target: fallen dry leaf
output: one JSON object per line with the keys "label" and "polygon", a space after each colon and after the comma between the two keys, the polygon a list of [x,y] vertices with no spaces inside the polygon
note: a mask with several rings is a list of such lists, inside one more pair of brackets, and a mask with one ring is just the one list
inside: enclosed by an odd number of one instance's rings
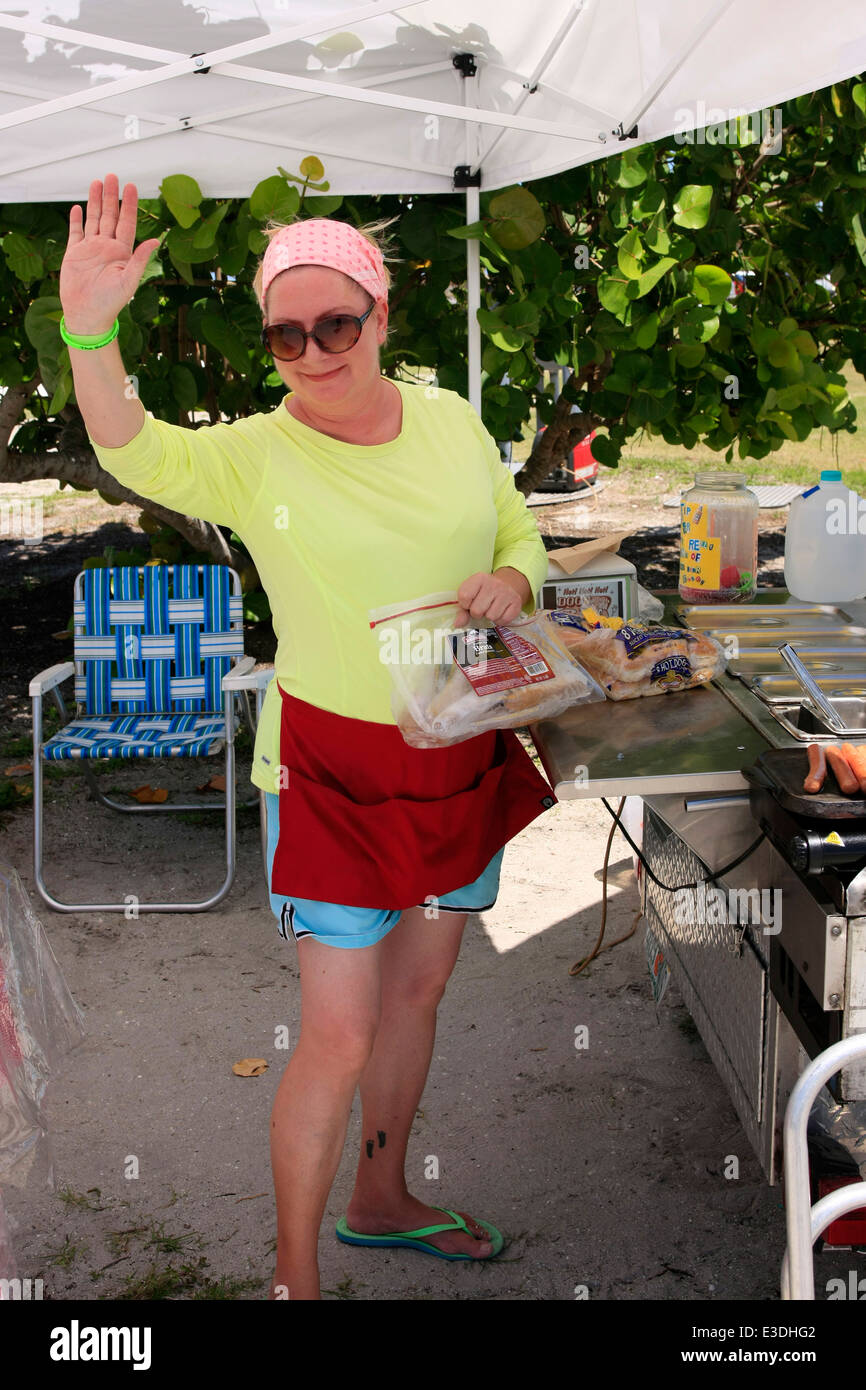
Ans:
{"label": "fallen dry leaf", "polygon": [[207,783],[197,786],[196,790],[200,792],[211,790],[224,792],[226,788],[225,778],[225,774],[217,774],[210,779]]}
{"label": "fallen dry leaf", "polygon": [[168,792],[166,788],[154,788],[147,784],[144,785],[131,791],[130,794],[141,803],[161,803],[167,800]]}
{"label": "fallen dry leaf", "polygon": [[10,766],[5,769],[5,775],[9,776],[22,775],[20,774],[28,775],[32,774],[32,762],[21,763]]}
{"label": "fallen dry leaf", "polygon": [[65,628],[64,630],[58,631],[51,634],[52,638],[60,640],[68,639],[72,639],[75,634]]}
{"label": "fallen dry leaf", "polygon": [[14,790],[23,796],[33,796],[33,788],[29,784],[13,783]]}
{"label": "fallen dry leaf", "polygon": [[241,1076],[257,1076],[261,1074],[268,1068],[268,1064],[265,1059],[257,1058],[247,1058],[233,1064],[232,1070],[235,1074]]}

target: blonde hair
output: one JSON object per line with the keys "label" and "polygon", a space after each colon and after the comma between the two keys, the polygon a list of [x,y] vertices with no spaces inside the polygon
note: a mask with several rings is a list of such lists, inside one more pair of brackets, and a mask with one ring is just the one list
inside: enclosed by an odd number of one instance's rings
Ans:
{"label": "blonde hair", "polygon": [[[382,255],[384,277],[389,295],[393,282],[393,278],[388,263],[401,264],[401,260],[392,254],[390,242],[385,236],[385,232],[391,225],[399,220],[399,215],[375,220],[354,229]],[[285,227],[293,225],[306,219],[298,217],[286,222],[270,221],[261,230],[269,240]],[[265,311],[261,293],[264,259],[264,254],[257,267],[252,284],[264,319]],[[393,330],[389,319],[382,347],[387,347]],[[337,271],[350,285],[367,290],[356,281],[342,272]]]}

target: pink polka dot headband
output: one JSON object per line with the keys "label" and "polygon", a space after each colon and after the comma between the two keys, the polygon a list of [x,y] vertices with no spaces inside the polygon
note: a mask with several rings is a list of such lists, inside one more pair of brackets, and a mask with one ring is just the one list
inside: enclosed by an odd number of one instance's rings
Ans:
{"label": "pink polka dot headband", "polygon": [[340,271],[364,287],[375,300],[387,300],[388,290],[381,252],[352,226],[344,222],[327,218],[310,218],[287,226],[272,236],[263,260],[261,297],[264,304],[269,285],[277,274],[297,265],[311,265],[326,266]]}

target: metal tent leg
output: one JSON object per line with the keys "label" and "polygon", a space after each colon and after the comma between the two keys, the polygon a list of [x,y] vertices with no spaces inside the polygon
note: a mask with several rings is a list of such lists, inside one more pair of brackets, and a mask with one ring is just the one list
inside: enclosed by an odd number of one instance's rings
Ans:
{"label": "metal tent leg", "polygon": [[866,1181],[845,1186],[829,1194],[811,1206],[810,1195],[807,1126],[812,1106],[823,1085],[847,1063],[866,1057],[866,1034],[856,1034],[836,1043],[821,1053],[804,1070],[792,1090],[784,1121],[784,1163],[787,1245],[781,1272],[781,1299],[814,1301],[814,1274],[812,1245],[829,1224],[840,1216],[866,1204]]}

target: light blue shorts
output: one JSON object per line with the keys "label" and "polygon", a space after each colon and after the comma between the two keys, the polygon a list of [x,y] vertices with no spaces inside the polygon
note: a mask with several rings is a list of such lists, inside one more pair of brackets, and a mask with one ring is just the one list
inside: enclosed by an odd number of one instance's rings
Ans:
{"label": "light blue shorts", "polygon": [[[288,941],[290,931],[296,942],[310,935],[324,944],[345,948],[370,946],[383,938],[397,922],[405,909],[385,909],[353,906],[296,897],[292,898],[270,892],[270,905],[277,920],[279,934]],[[436,910],[454,913],[483,911],[493,906],[498,895],[501,866],[505,846],[493,856],[485,871],[472,884],[441,896],[435,902],[418,904],[430,908],[432,919]],[[266,793],[268,843],[267,848],[268,883],[270,884],[279,828],[279,801],[277,793]]]}

